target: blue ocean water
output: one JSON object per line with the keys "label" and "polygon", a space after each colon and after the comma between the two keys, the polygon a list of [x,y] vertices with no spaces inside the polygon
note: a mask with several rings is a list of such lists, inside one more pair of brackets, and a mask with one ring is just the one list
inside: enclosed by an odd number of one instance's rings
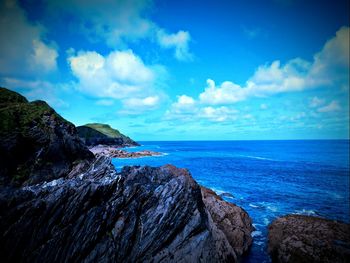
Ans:
{"label": "blue ocean water", "polygon": [[199,184],[211,188],[219,194],[225,192],[230,193],[235,197],[225,199],[242,207],[247,211],[253,220],[256,230],[253,234],[254,242],[251,251],[243,262],[270,262],[266,247],[267,241],[267,227],[276,217],[292,213],[314,215],[344,221],[350,223],[349,206],[349,140],[300,140],[296,141],[197,141],[141,142],[142,146],[124,149],[130,151],[137,151],[146,149],[165,153],[158,157],[147,157],[135,159],[114,159],[113,163],[118,171],[123,165],[143,165],[158,166],[170,163],[179,167],[187,168]]}

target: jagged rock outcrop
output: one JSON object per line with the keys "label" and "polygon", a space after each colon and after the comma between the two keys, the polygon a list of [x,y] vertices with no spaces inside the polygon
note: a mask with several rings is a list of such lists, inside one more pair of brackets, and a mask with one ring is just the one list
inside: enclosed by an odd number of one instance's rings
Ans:
{"label": "jagged rock outcrop", "polygon": [[96,159],[77,135],[75,127],[60,116],[43,101],[28,102],[24,97],[5,89],[0,89],[0,213],[0,262],[176,262],[236,262],[247,249],[251,241],[250,233],[252,229],[251,221],[246,213],[241,208],[225,202],[212,191],[200,187],[193,179],[187,170],[168,165],[156,168],[148,167],[125,167],[119,174],[111,163],[111,159],[100,155]]}
{"label": "jagged rock outcrop", "polygon": [[279,262],[288,263],[296,262],[300,263],[307,262],[341,263],[350,262],[350,225],[348,224],[316,217],[299,215],[289,215],[276,219],[269,227],[269,240],[268,249],[273,262]]}
{"label": "jagged rock outcrop", "polygon": [[82,126],[77,126],[78,133],[80,137],[88,146],[105,145],[109,145],[122,147],[129,146],[138,146],[139,144],[128,137],[121,133],[117,130],[112,128],[107,124],[94,123],[90,123]]}
{"label": "jagged rock outcrop", "polygon": [[33,183],[38,183],[47,180],[51,180],[62,176],[70,171],[74,163],[81,160],[94,158],[92,154],[80,139],[77,134],[74,125],[64,119],[59,115],[44,101],[40,101],[28,102],[22,95],[0,87],[0,184],[12,184],[17,185]]}
{"label": "jagged rock outcrop", "polygon": [[238,256],[243,255],[249,248],[253,240],[251,234],[254,229],[252,225],[252,221],[247,212],[240,207],[233,204],[225,201],[212,190],[201,186],[202,197],[205,205],[208,211],[216,226],[225,234],[226,238],[235,251]]}
{"label": "jagged rock outcrop", "polygon": [[[207,262],[235,262],[237,258],[246,248],[246,236],[235,232],[235,228],[248,234],[252,228],[250,220],[242,209],[224,202],[213,193],[203,189],[204,199],[202,199],[201,188],[192,178],[187,170],[168,165],[159,168],[143,167],[126,167],[118,174],[107,157],[100,157],[91,164],[79,163],[66,178],[62,178],[46,183],[16,189],[3,187],[0,192],[0,257],[3,262]],[[232,229],[234,234],[229,234]],[[217,209],[223,209],[222,213]]]}

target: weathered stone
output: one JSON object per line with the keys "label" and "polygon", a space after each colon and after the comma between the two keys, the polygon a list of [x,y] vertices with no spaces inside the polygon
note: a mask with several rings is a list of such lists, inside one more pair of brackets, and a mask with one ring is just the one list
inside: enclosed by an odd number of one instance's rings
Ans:
{"label": "weathered stone", "polygon": [[247,235],[252,229],[250,220],[242,209],[223,201],[208,190],[203,190],[203,200],[200,186],[193,180],[187,170],[168,165],[159,168],[143,167],[125,167],[121,173],[117,173],[107,157],[100,157],[90,164],[79,164],[68,177],[45,183],[15,189],[7,187],[0,189],[0,257],[3,262],[163,262],[235,262],[237,258],[247,247],[250,241]]}
{"label": "weathered stone", "polygon": [[275,262],[291,263],[294,262],[310,262],[341,263],[350,262],[350,228],[349,224],[338,222],[316,217],[299,215],[289,215],[276,219],[269,227],[269,239],[268,250],[274,263]]}

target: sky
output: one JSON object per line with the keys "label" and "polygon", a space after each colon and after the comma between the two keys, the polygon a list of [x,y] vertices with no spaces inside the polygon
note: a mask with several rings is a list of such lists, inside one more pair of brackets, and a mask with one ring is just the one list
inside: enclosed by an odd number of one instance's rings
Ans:
{"label": "sky", "polygon": [[78,126],[93,122],[107,123],[136,140],[265,140],[306,139],[349,139],[349,1],[303,0],[231,0],[202,1],[136,0],[66,0],[56,1],[34,0],[17,1],[13,0],[0,0],[0,85],[20,93],[30,100],[44,100],[65,118]]}

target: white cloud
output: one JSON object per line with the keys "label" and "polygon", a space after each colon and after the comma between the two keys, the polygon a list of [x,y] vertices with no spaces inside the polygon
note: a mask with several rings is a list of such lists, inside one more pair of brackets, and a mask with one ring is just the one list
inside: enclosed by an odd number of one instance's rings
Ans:
{"label": "white cloud", "polygon": [[199,117],[203,118],[217,122],[221,122],[231,120],[237,120],[238,116],[237,115],[238,111],[224,106],[219,107],[215,108],[210,106],[208,107],[201,108],[198,114]]}
{"label": "white cloud", "polygon": [[69,106],[67,102],[57,97],[57,91],[64,88],[59,84],[54,85],[50,82],[38,80],[33,81],[29,80],[25,80],[13,78],[2,78],[1,81],[3,85],[10,89],[17,91],[21,90],[21,94],[25,96],[29,100],[43,100],[47,102],[51,107],[65,108]]}
{"label": "white cloud", "polygon": [[268,109],[268,105],[266,104],[261,104],[260,107],[260,109],[264,110]]}
{"label": "white cloud", "polygon": [[241,86],[227,80],[217,87],[212,79],[207,79],[207,86],[204,91],[199,96],[200,103],[215,105],[232,104],[253,97],[265,97],[280,93],[301,91],[322,86],[331,86],[336,84],[348,90],[349,86],[349,27],[343,27],[337,32],[335,36],[326,43],[321,52],[316,54],[312,63],[299,58],[288,61],[285,65],[281,65],[280,61],[276,60],[269,65],[265,65],[258,67],[253,76],[246,82],[245,86]]}
{"label": "white cloud", "polygon": [[114,104],[114,101],[112,100],[104,99],[100,99],[102,100],[97,100],[95,104],[97,105],[104,106],[110,106]]}
{"label": "white cloud", "polygon": [[173,103],[168,111],[166,112],[165,117],[167,119],[180,119],[184,121],[203,120],[203,119],[215,122],[221,122],[231,120],[236,120],[238,117],[238,111],[234,109],[227,107],[223,106],[219,107],[212,107],[210,106],[204,107],[196,102],[193,98],[186,95],[178,96],[177,101]]}
{"label": "white cloud", "polygon": [[216,86],[214,81],[208,78],[207,83],[207,87],[206,87],[204,92],[199,95],[199,98],[202,103],[209,104],[230,104],[239,101],[244,100],[246,97],[246,90],[241,88],[240,86],[232,82],[227,81],[222,83],[219,87]]}
{"label": "white cloud", "polygon": [[[150,34],[154,26],[153,22],[145,18],[142,14],[150,7],[151,2],[147,0],[129,0],[107,1],[89,0],[85,1],[77,0],[63,0],[59,1],[49,1],[48,3],[54,17],[59,9],[60,13],[65,12],[71,15],[76,16],[79,24],[79,33],[85,34],[91,42],[103,41],[108,45],[113,48],[117,46],[124,45],[126,40],[133,40],[146,37]],[[61,17],[57,17],[57,19],[61,19]]]}
{"label": "white cloud", "polygon": [[45,29],[41,26],[32,24],[27,20],[25,13],[14,0],[9,0],[0,2],[0,34],[2,37],[2,41],[0,51],[0,70],[3,75],[9,75],[19,77],[26,77],[42,75],[50,72],[56,69],[56,60],[58,56],[57,50],[51,45],[44,43],[42,39],[44,34]]}
{"label": "white cloud", "polygon": [[58,56],[58,52],[54,49],[50,47],[49,47],[42,42],[38,40],[34,39],[36,40],[33,40],[33,48],[34,52],[31,57],[31,59],[27,62],[29,63],[33,63],[37,68],[41,68],[46,71],[50,71],[55,70],[57,66],[56,64],[56,60]]}
{"label": "white cloud", "polygon": [[189,32],[180,30],[176,33],[170,34],[166,33],[164,30],[160,29],[157,33],[157,39],[159,43],[160,46],[164,48],[174,48],[175,50],[174,56],[179,60],[185,61],[189,61],[193,59],[193,55],[189,52],[189,48],[188,46],[191,39]]}
{"label": "white cloud", "polygon": [[310,106],[312,108],[318,107],[322,105],[323,103],[324,105],[325,100],[317,97],[316,95],[315,97],[313,97],[310,101],[309,107]]}
{"label": "white cloud", "polygon": [[123,101],[123,105],[127,108],[143,108],[145,107],[149,109],[149,108],[153,108],[157,106],[160,100],[161,99],[157,96],[147,96],[149,97],[141,98],[132,98],[124,100]]}
{"label": "white cloud", "polygon": [[320,112],[329,112],[340,111],[341,109],[341,108],[338,102],[334,100],[332,101],[327,105],[318,109],[317,111]]}
{"label": "white cloud", "polygon": [[78,17],[80,28],[79,32],[85,34],[91,42],[102,41],[112,48],[123,48],[127,47],[127,42],[134,41],[140,39],[145,39],[156,40],[159,45],[163,48],[173,48],[175,51],[174,55],[177,60],[188,61],[192,59],[192,55],[189,51],[190,33],[186,31],[180,30],[176,33],[166,33],[165,30],[146,17],[147,11],[151,9],[152,5],[152,1],[148,0],[132,0],[106,1],[91,0],[87,1],[75,0],[64,0],[60,1],[48,1],[53,13],[57,13],[57,9]]}
{"label": "white cloud", "polygon": [[157,72],[154,67],[145,65],[141,59],[130,50],[124,51],[113,51],[105,57],[94,51],[80,52],[77,55],[69,57],[68,60],[70,66],[73,74],[78,78],[79,82],[77,86],[78,90],[93,97],[115,99],[124,99],[132,97],[144,97],[153,92],[153,87],[157,77]]}
{"label": "white cloud", "polygon": [[138,115],[145,112],[156,109],[159,107],[161,100],[160,96],[156,95],[152,96],[150,96],[143,98],[131,98],[122,100],[123,108],[117,112],[119,113],[117,114],[124,115]]}
{"label": "white cloud", "polygon": [[314,56],[314,62],[310,71],[310,75],[314,78],[320,78],[327,83],[331,83],[338,80],[336,78],[341,78],[340,74],[342,75],[346,74],[347,80],[349,76],[349,36],[350,32],[349,27],[342,27],[336,32],[336,36],[331,39],[327,41],[322,50]]}

